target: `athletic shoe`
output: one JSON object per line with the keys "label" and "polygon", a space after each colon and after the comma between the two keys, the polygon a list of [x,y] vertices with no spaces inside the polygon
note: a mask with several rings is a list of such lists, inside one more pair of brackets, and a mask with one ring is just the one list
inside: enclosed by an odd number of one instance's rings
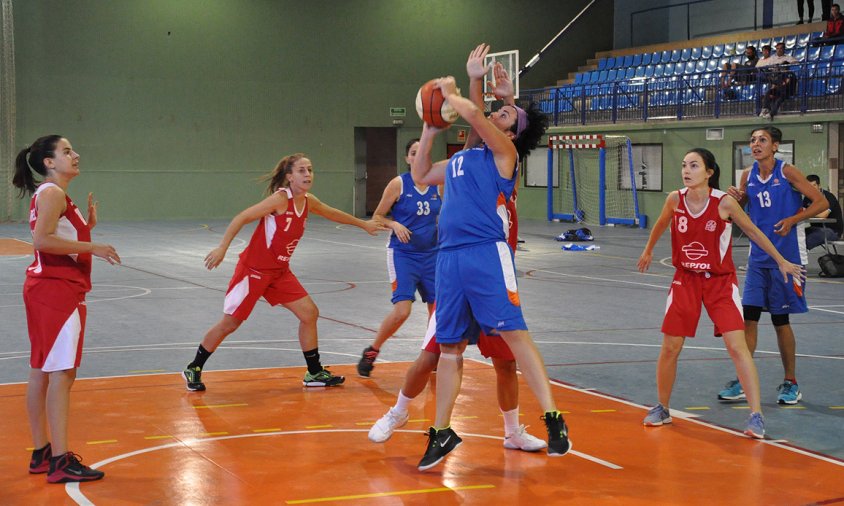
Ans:
{"label": "athletic shoe", "polygon": [[188,366],[183,372],[183,378],[185,379],[187,391],[204,391],[207,389],[201,379],[201,374],[202,370],[201,367],[196,366],[192,367]]}
{"label": "athletic shoe", "polygon": [[777,397],[777,403],[792,405],[797,404],[802,399],[802,395],[797,384],[787,380],[776,388],[780,392]]}
{"label": "athletic shoe", "polygon": [[336,386],[341,384],[345,381],[345,377],[333,375],[327,368],[323,368],[320,372],[312,375],[309,371],[305,375],[303,381],[304,386],[311,387],[321,387]]}
{"label": "athletic shoe", "polygon": [[409,416],[408,412],[401,413],[392,408],[388,412],[379,419],[371,428],[368,434],[369,440],[375,443],[382,443],[387,441],[392,435],[395,430],[403,426],[408,422]]}
{"label": "athletic shoe", "polygon": [[746,435],[752,438],[759,439],[764,439],[765,434],[764,419],[761,413],[755,412],[749,416],[744,433]]}
{"label": "athletic shoe", "polygon": [[644,426],[659,426],[672,423],[672,419],[668,410],[660,404],[659,404],[649,410],[643,422]]}
{"label": "athletic shoe", "polygon": [[31,460],[29,466],[29,473],[34,474],[40,474],[47,473],[49,469],[50,459],[52,457],[51,444],[47,442],[47,445],[40,449],[37,449],[32,452]]}
{"label": "athletic shoe", "polygon": [[572,444],[568,437],[568,431],[567,426],[560,412],[556,411],[554,412],[546,412],[542,417],[545,423],[549,437],[548,444],[547,454],[551,456],[563,456],[571,449]]}
{"label": "athletic shoe", "polygon": [[718,393],[718,400],[730,401],[747,399],[740,382],[736,379],[731,381],[726,384],[724,389]]}
{"label": "athletic shoe", "polygon": [[445,456],[461,444],[462,440],[450,427],[445,429],[437,430],[434,427],[430,427],[428,436],[429,440],[426,451],[418,466],[418,471],[424,471],[433,467],[443,460]]}
{"label": "athletic shoe", "polygon": [[51,483],[81,482],[98,480],[104,478],[104,472],[96,470],[84,465],[80,463],[81,457],[71,452],[68,452],[60,456],[51,458],[49,466],[47,481]]}
{"label": "athletic shoe", "polygon": [[547,447],[547,443],[544,441],[526,432],[526,426],[523,424],[518,427],[516,431],[509,436],[505,437],[503,444],[505,448],[522,450],[528,452],[535,452]]}
{"label": "athletic shoe", "polygon": [[358,375],[365,378],[369,378],[372,370],[374,369],[374,363],[380,351],[375,351],[371,345],[363,351],[362,356],[357,366]]}

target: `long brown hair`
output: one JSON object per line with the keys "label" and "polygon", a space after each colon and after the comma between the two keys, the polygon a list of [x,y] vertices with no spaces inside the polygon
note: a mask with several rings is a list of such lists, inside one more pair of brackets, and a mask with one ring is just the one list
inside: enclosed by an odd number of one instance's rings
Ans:
{"label": "long brown hair", "polygon": [[307,156],[303,153],[296,153],[283,157],[278,163],[274,170],[262,178],[262,181],[268,181],[267,193],[272,194],[280,188],[289,186],[289,182],[286,177],[287,174],[292,174],[292,166],[301,159]]}
{"label": "long brown hair", "polygon": [[19,152],[15,161],[15,170],[12,181],[12,184],[20,190],[19,197],[23,197],[25,193],[34,193],[41,182],[36,179],[33,173],[34,172],[43,177],[47,176],[47,169],[44,163],[44,158],[54,158],[57,144],[63,137],[60,135],[54,134],[41,137],[32,143],[32,145]]}

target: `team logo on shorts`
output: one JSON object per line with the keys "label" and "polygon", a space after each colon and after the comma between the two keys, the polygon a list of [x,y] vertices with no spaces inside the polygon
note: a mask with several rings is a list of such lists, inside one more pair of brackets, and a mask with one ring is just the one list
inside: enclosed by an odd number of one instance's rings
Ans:
{"label": "team logo on shorts", "polygon": [[702,244],[696,241],[682,247],[682,250],[686,257],[693,261],[704,257],[708,255],[708,252]]}
{"label": "team logo on shorts", "polygon": [[715,231],[716,227],[716,223],[714,220],[710,220],[705,224],[705,229],[707,232],[711,232]]}

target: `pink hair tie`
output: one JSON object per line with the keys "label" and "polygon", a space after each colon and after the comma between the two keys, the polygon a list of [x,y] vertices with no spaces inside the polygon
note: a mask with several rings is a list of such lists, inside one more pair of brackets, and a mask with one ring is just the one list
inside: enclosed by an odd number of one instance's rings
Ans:
{"label": "pink hair tie", "polygon": [[529,125],[528,117],[526,111],[520,107],[513,105],[517,112],[517,123],[516,134],[515,138],[517,139]]}

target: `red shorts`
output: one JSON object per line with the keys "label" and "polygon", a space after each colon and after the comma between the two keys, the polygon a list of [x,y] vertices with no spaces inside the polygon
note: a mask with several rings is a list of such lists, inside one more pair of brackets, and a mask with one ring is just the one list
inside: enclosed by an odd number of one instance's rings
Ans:
{"label": "red shorts", "polygon": [[308,295],[296,277],[289,269],[274,271],[260,271],[252,269],[242,263],[238,262],[228,288],[224,302],[224,313],[242,321],[246,320],[251,313],[258,300],[262,297],[272,306],[296,301]]}
{"label": "red shorts", "polygon": [[694,337],[701,312],[701,304],[705,307],[709,316],[715,325],[714,334],[718,336],[731,331],[744,330],[741,299],[735,273],[719,275],[693,272],[682,269],[677,269],[668,296],[662,330],[665,335],[685,337]]}
{"label": "red shorts", "polygon": [[[495,335],[488,335],[481,331],[478,340],[477,345],[482,355],[487,358],[495,358],[505,360],[515,360],[511,350],[501,336]],[[430,319],[422,347],[422,350],[437,354],[441,352],[435,336],[436,324],[436,317],[434,312]]]}
{"label": "red shorts", "polygon": [[80,367],[87,310],[85,299],[85,290],[75,284],[60,279],[38,278],[27,277],[23,289],[23,296],[26,312],[31,349],[30,367],[40,369],[44,372],[52,372],[72,369]]}

